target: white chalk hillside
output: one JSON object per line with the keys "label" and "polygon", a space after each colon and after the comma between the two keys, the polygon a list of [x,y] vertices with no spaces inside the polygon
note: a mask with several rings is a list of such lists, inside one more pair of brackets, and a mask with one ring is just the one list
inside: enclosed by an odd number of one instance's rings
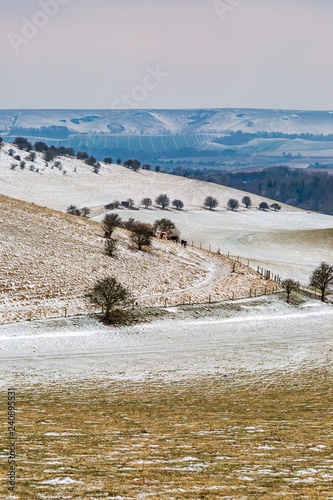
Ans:
{"label": "white chalk hillside", "polygon": [[[132,197],[137,207],[145,196],[154,200],[160,194],[166,194],[172,199],[181,199],[185,205],[185,209],[202,209],[203,203],[207,196],[214,196],[219,202],[219,209],[225,209],[229,198],[236,198],[240,202],[246,193],[230,188],[218,185],[155,172],[142,170],[135,172],[122,166],[101,164],[101,168],[98,174],[93,172],[93,168],[74,158],[60,157],[54,161],[61,161],[61,168],[56,168],[53,161],[47,165],[39,153],[34,163],[26,160],[28,153],[21,151],[10,144],[5,144],[0,153],[0,193],[9,196],[50,208],[64,211],[71,204],[81,207],[86,206],[101,206],[116,200],[124,201]],[[14,151],[14,156],[18,155],[27,163],[23,171],[20,167],[20,163],[7,153],[11,147]],[[257,207],[261,201],[266,201],[271,205],[271,200],[251,194],[253,205]],[[288,206],[282,207],[289,211],[297,211],[298,209]],[[13,163],[17,168],[12,169]]]}

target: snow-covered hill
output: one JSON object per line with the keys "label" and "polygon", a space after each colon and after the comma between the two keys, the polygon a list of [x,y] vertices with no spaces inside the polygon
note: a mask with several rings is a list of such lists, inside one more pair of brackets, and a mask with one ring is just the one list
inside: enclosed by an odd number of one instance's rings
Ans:
{"label": "snow-covered hill", "polygon": [[85,294],[98,280],[107,276],[114,276],[128,288],[138,305],[164,305],[167,298],[169,305],[181,303],[190,296],[193,303],[207,301],[210,294],[213,300],[223,300],[235,296],[245,297],[250,288],[256,289],[259,294],[264,293],[266,287],[272,288],[273,283],[262,278],[250,268],[237,264],[237,273],[232,273],[232,262],[226,258],[190,248],[185,249],[171,242],[154,239],[152,248],[147,252],[140,252],[132,248],[128,231],[119,229],[114,233],[119,243],[114,259],[105,255],[102,225],[97,222],[51,210],[0,195],[0,323],[21,320],[63,316],[67,314],[82,314],[95,310],[86,303]]}
{"label": "snow-covered hill", "polygon": [[[174,154],[179,151],[186,157],[203,151],[215,155],[221,154],[225,149],[215,142],[235,131],[254,134],[261,132],[267,133],[300,134],[333,134],[333,111],[304,111],[249,109],[194,109],[192,110],[6,110],[0,111],[0,135],[9,142],[19,135],[27,137],[32,141],[43,140],[49,144],[64,145],[78,150],[82,149],[101,156],[107,153],[127,155],[132,154],[154,156]],[[285,151],[311,151],[332,150],[333,145],[326,142],[322,143],[307,141],[289,145],[292,140],[288,138],[280,147]],[[277,149],[273,141],[261,139],[259,144],[253,143],[249,149],[240,150],[238,154],[263,154]]]}
{"label": "snow-covered hill", "polygon": [[29,129],[54,126],[68,129],[69,133],[106,134],[116,134],[120,135],[137,134],[159,135],[196,133],[203,134],[223,134],[228,131],[259,132],[257,131],[292,133],[333,134],[333,111],[304,111],[257,109],[234,109],[152,110],[0,110],[0,133],[6,136],[17,129],[22,128]]}
{"label": "snow-covered hill", "polygon": [[[208,196],[213,196],[219,201],[219,209],[226,209],[227,203],[230,198],[235,198],[241,203],[243,196],[247,193],[219,185],[166,174],[143,170],[136,172],[122,166],[101,164],[101,168],[98,174],[94,173],[93,168],[74,158],[60,157],[47,164],[38,152],[35,162],[27,161],[28,152],[23,152],[9,144],[5,144],[0,153],[0,193],[43,206],[64,211],[69,205],[73,204],[79,207],[96,207],[103,206],[116,200],[125,201],[130,198],[134,200],[137,209],[143,198],[148,197],[154,201],[159,194],[167,194],[171,200],[180,199],[184,202],[185,209],[202,209],[204,200]],[[258,207],[261,201],[266,201],[272,205],[272,201],[256,195],[251,195],[253,207]],[[18,154],[25,163],[24,170],[20,166],[20,161],[14,159]],[[298,209],[282,205],[285,210],[292,211],[298,211]],[[13,156],[8,155],[10,148],[14,150]],[[60,162],[61,166],[56,166],[56,162]]]}

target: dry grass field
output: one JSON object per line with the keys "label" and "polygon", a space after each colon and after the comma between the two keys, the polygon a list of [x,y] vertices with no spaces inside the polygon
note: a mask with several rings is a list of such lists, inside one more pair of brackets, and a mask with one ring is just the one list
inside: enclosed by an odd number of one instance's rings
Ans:
{"label": "dry grass field", "polygon": [[[304,370],[300,369],[296,372],[272,373],[250,378],[245,374],[200,378],[167,384],[157,380],[143,384],[133,383],[107,382],[94,384],[82,380],[81,384],[17,390],[17,485],[16,498],[22,500],[59,499],[178,499],[204,500],[231,499],[333,499],[332,418],[332,374],[324,369]],[[5,419],[5,393],[1,397],[1,420]],[[1,460],[1,478],[6,476],[7,460]],[[1,480],[1,498],[7,499],[5,480]],[[4,441],[1,446],[3,459],[8,452]]]}

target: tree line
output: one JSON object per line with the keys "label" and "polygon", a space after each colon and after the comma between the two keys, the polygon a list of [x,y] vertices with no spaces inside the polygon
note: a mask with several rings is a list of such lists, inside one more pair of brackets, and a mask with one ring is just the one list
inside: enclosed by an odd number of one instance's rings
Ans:
{"label": "tree line", "polygon": [[[325,172],[310,172],[303,169],[293,169],[281,166],[268,168],[261,171],[251,172],[241,171],[243,172],[228,173],[215,170],[199,170],[193,171],[187,176],[198,180],[214,183],[237,189],[275,200],[279,202],[307,210],[311,210],[328,214],[333,216],[333,176]],[[176,169],[172,174],[179,175],[185,175],[183,169]]]}

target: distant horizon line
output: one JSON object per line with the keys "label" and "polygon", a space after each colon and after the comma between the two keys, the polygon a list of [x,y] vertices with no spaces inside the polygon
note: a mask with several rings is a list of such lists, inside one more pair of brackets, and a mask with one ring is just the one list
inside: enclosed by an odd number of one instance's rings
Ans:
{"label": "distant horizon line", "polygon": [[38,111],[91,111],[127,112],[130,113],[144,111],[181,111],[210,110],[235,110],[258,111],[268,111],[291,112],[322,112],[333,113],[333,109],[312,109],[282,108],[248,107],[201,107],[171,108],[154,108],[148,107],[146,108],[120,109],[116,108],[0,108],[0,112],[25,111],[35,112]]}

